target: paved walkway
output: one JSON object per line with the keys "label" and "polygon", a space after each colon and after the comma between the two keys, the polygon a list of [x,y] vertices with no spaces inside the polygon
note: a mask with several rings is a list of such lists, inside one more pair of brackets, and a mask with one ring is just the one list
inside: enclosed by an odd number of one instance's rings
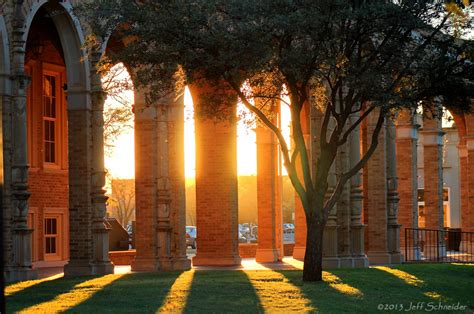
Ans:
{"label": "paved walkway", "polygon": [[[301,261],[296,260],[291,257],[285,257],[282,262],[274,263],[257,263],[254,258],[243,258],[240,266],[198,266],[192,268],[195,270],[263,270],[295,270],[302,269],[303,265]],[[41,279],[53,276],[58,278],[63,275],[63,267],[53,267],[51,268],[39,268],[38,271],[39,278]],[[126,265],[124,266],[118,265],[120,266],[115,266],[114,271],[115,274],[120,274],[131,273],[131,266]]]}

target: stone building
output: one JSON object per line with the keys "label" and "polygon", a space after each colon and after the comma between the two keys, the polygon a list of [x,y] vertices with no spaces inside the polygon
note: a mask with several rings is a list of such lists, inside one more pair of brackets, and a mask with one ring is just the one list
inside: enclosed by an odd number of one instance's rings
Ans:
{"label": "stone building", "polygon": [[[3,133],[4,202],[3,206],[5,250],[3,254],[8,281],[36,278],[36,267],[64,265],[65,276],[113,273],[113,265],[108,258],[108,230],[104,221],[106,206],[103,149],[103,106],[105,95],[94,66],[102,53],[108,49],[119,49],[120,44],[112,43],[86,57],[83,48],[86,29],[70,10],[76,1],[14,0],[0,4],[0,100],[2,111]],[[443,228],[443,134],[440,121],[426,120],[421,130],[410,113],[402,113],[396,122],[387,121],[376,152],[362,172],[350,180],[329,219],[324,242],[324,262],[327,267],[364,267],[371,263],[400,263],[404,258],[399,248],[404,239],[401,228],[418,226],[418,166],[417,145],[420,133],[423,137],[424,203],[425,228]],[[137,89],[135,96],[136,214],[136,255],[132,265],[133,270],[153,271],[189,268],[191,263],[186,256],[185,221],[183,100],[162,99],[152,106],[145,106],[143,93]],[[236,121],[216,122],[197,118],[196,123],[196,208],[199,233],[197,254],[193,259],[193,265],[239,265],[237,218]],[[276,262],[282,257],[282,227],[277,142],[268,129],[257,128],[258,205],[259,239],[256,258],[259,262]],[[474,116],[454,115],[458,132],[460,211],[458,219],[463,230],[474,231]],[[341,150],[331,175],[331,185],[339,173],[357,161],[374,129],[374,120],[370,118]],[[305,225],[300,204],[296,210],[296,238],[294,257],[302,258],[305,247]],[[309,109],[302,114],[306,127],[305,136],[310,146],[312,132],[320,122],[320,114]],[[196,108],[200,107],[199,94],[222,88],[221,86],[190,86]],[[229,110],[235,110],[235,104],[228,104]]]}

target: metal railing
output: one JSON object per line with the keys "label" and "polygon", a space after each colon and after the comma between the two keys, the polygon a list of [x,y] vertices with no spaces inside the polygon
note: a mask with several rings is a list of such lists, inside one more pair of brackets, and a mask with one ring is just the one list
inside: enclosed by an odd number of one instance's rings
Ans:
{"label": "metal railing", "polygon": [[470,263],[474,262],[474,232],[463,232],[458,229],[452,230],[441,230],[425,229],[405,228],[405,262],[440,262],[444,263],[451,262]]}

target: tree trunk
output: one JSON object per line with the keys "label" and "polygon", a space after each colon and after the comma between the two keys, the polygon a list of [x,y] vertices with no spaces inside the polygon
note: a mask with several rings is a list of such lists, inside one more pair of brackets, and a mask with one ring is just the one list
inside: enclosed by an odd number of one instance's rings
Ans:
{"label": "tree trunk", "polygon": [[323,224],[319,221],[316,222],[309,219],[307,219],[307,234],[305,256],[304,260],[303,277],[303,281],[322,281],[322,263],[323,241],[323,234],[324,228]]}

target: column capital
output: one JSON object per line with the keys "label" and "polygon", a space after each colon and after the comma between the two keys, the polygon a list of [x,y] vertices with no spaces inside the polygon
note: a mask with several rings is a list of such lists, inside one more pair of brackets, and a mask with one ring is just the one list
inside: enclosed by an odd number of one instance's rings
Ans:
{"label": "column capital", "polygon": [[399,139],[418,139],[418,134],[420,126],[421,125],[415,124],[410,124],[406,123],[408,124],[398,124],[396,127],[396,138]]}
{"label": "column capital", "polygon": [[423,145],[426,146],[442,146],[443,144],[443,137],[446,133],[442,131],[438,130],[429,129],[427,130],[421,130],[420,132],[423,136]]}

